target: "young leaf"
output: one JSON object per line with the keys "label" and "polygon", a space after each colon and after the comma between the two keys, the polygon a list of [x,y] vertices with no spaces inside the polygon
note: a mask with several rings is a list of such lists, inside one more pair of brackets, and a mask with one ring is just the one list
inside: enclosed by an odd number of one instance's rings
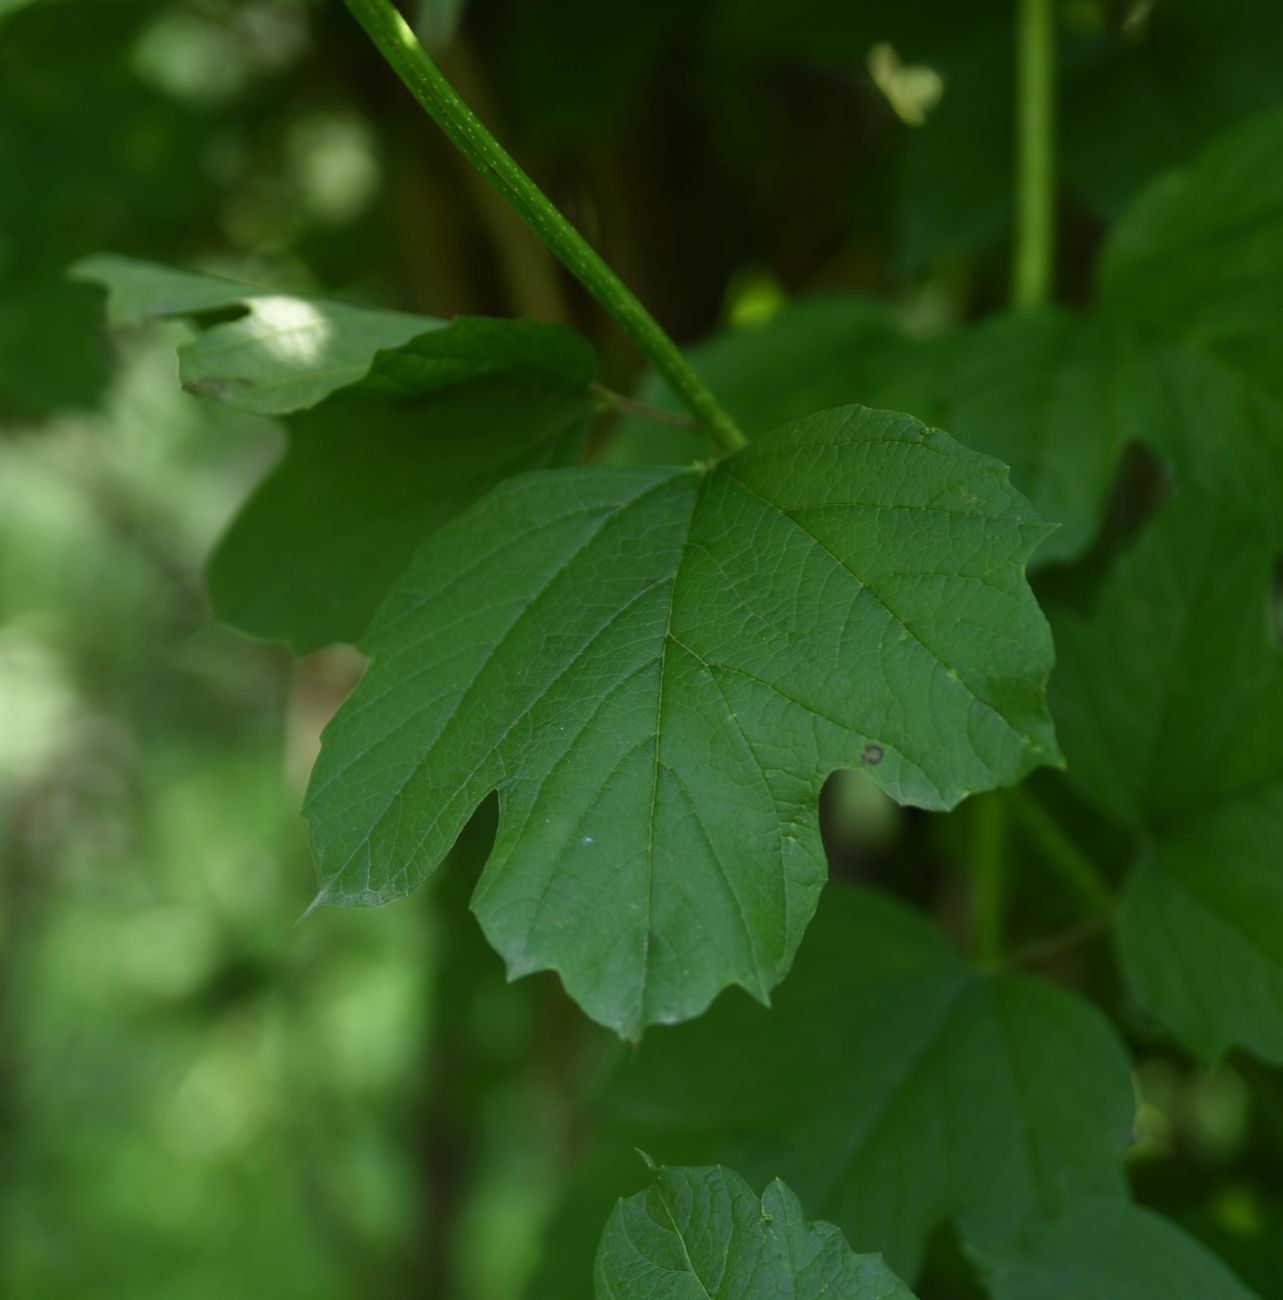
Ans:
{"label": "young leaf", "polygon": [[[287,419],[288,453],[239,514],[211,557],[207,575],[212,606],[219,617],[254,635],[286,641],[297,653],[360,637],[392,581],[431,532],[513,473],[568,462],[576,457],[583,428],[593,408],[594,357],[586,342],[567,328],[530,322],[459,318],[449,322],[361,310],[318,299],[285,298],[219,279],[162,269],[120,258],[97,257],[81,264],[80,274],[111,286],[110,311],[119,322],[241,306],[251,314],[232,322],[212,325],[179,352],[189,387],[246,409],[280,414],[307,407]],[[271,319],[310,319],[300,334],[272,335]],[[329,332],[311,360],[296,339],[318,337],[316,331]]]}
{"label": "young leaf", "polygon": [[651,1187],[617,1203],[602,1236],[595,1263],[596,1300],[777,1300],[785,1296],[800,1300],[912,1300],[911,1293],[876,1255],[855,1255],[832,1223],[805,1221],[797,1197],[777,1178],[759,1198],[735,1172],[721,1167],[656,1169]]}
{"label": "young leaf", "polygon": [[1283,1060],[1283,877],[1274,849],[1283,820],[1283,663],[1267,628],[1273,549],[1249,518],[1186,495],[1165,506],[1132,550],[1118,560],[1089,612],[1054,607],[1060,662],[1053,683],[1053,700],[1073,779],[1100,806],[1144,833],[1149,845],[1126,887],[1120,917],[1120,941],[1128,972],[1141,1001],[1202,1055],[1214,1059],[1231,1045],[1245,1045],[1268,1059]]}
{"label": "young leaf", "polygon": [[768,1013],[741,999],[726,1000],[695,1024],[656,1035],[621,1069],[608,1097],[612,1143],[641,1145],[667,1160],[722,1159],[758,1178],[775,1169],[816,1210],[839,1225],[858,1251],[878,1245],[899,1274],[913,1277],[928,1233],[946,1219],[975,1248],[992,1249],[1011,1240],[1030,1222],[1053,1218],[1084,1197],[1126,1198],[1121,1163],[1133,1114],[1128,1058],[1111,1029],[1090,1005],[1045,983],[1018,976],[987,977],[969,969],[933,926],[898,903],[870,891],[830,888],[789,976]]}
{"label": "young leaf", "polygon": [[1149,1210],[1113,1202],[1087,1202],[1063,1219],[1035,1228],[1014,1248],[986,1262],[987,1283],[994,1300],[1083,1300],[1087,1297],[1116,1300],[1254,1300],[1255,1294],[1242,1284],[1218,1258],[1174,1224]]}
{"label": "young leaf", "polygon": [[763,1001],[788,967],[825,875],[815,806],[821,783],[835,767],[863,767],[897,800],[940,809],[1058,758],[1042,692],[1052,650],[1045,625],[1022,576],[1026,557],[1046,531],[1001,468],[909,418],[850,407],[791,424],[706,470],[593,468],[519,476],[432,537],[391,593],[362,644],[374,662],[327,732],[306,804],[325,902],[380,903],[405,894],[435,868],[474,808],[494,788],[502,794],[501,830],[473,906],[513,976],[552,967],[592,1017],[626,1035],[698,1014],[726,984],[740,983]]}
{"label": "young leaf", "polygon": [[1278,395],[1283,395],[1283,354],[1276,322],[1283,313],[1283,281],[1278,274],[1283,247],[1283,110],[1276,108],[1253,118],[1213,142],[1189,167],[1166,174],[1145,191],[1114,229],[1101,260],[1098,281],[1100,303],[1111,312],[1176,334],[1205,348]]}

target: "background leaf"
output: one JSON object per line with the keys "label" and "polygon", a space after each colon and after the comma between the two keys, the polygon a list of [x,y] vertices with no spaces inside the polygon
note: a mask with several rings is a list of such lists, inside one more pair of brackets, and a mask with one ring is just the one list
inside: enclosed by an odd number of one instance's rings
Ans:
{"label": "background leaf", "polygon": [[1124,1300],[1253,1300],[1254,1295],[1212,1254],[1173,1223],[1147,1210],[1111,1203],[1087,1203],[1063,1219],[1031,1231],[1018,1248],[1001,1256],[986,1270],[993,1300],[1081,1300],[1088,1296]]}
{"label": "background leaf", "polygon": [[1126,1055],[1109,1027],[1090,1006],[1045,983],[1018,976],[985,977],[970,969],[935,929],[893,900],[870,891],[832,887],[808,933],[794,969],[767,1011],[730,998],[694,1025],[658,1034],[620,1068],[608,1096],[608,1144],[619,1151],[638,1143],[666,1161],[721,1159],[742,1168],[751,1179],[775,1168],[815,1210],[836,1222],[857,1250],[880,1248],[901,1276],[915,1276],[927,1236],[942,1222],[952,1221],[968,1244],[989,1249],[1011,1240],[1031,1221],[1055,1217],[1084,1197],[1125,1198],[1121,1162],[1133,1113]]}
{"label": "background leaf", "polygon": [[1271,847],[1283,814],[1283,666],[1268,618],[1273,562],[1270,547],[1250,519],[1187,494],[1164,506],[1132,550],[1119,557],[1086,613],[1065,603],[1051,606],[1060,657],[1051,692],[1072,779],[1102,808],[1144,832],[1149,844],[1123,895],[1120,941],[1132,982],[1143,1002],[1203,1056],[1215,1059],[1230,1045],[1244,1045],[1272,1060],[1283,1060],[1283,878]]}
{"label": "background leaf", "polygon": [[1099,296],[1103,308],[1198,344],[1277,395],[1283,395],[1283,353],[1276,324],[1283,312],[1277,272],[1283,251],[1283,109],[1259,115],[1213,143],[1190,166],[1164,175],[1136,201],[1112,232],[1099,266]]}

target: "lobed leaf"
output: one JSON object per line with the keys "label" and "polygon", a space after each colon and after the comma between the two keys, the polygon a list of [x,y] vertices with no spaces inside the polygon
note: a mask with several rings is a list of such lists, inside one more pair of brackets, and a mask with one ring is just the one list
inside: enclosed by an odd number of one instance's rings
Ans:
{"label": "lobed leaf", "polygon": [[698,1014],[726,984],[739,983],[763,1001],[787,969],[825,877],[815,809],[821,783],[835,767],[862,767],[898,801],[946,809],[971,792],[1009,782],[1058,757],[1042,694],[1052,652],[1045,625],[1023,578],[1024,560],[1046,531],[999,466],[908,418],[851,407],[792,423],[709,469],[592,468],[518,476],[431,538],[389,596],[363,643],[372,667],[326,733],[307,803],[324,902],[379,903],[402,895],[435,869],[473,810],[492,789],[501,791],[499,838],[472,905],[513,976],[551,967],[590,1015],[626,1035]]}

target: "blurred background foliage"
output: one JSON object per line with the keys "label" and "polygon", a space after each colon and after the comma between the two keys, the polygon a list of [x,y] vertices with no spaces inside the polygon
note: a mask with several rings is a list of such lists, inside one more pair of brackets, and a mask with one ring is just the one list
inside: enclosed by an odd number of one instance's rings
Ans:
{"label": "blurred background foliage", "polygon": [[[360,669],[352,652],[325,651],[299,661],[209,623],[199,572],[212,540],[280,447],[277,428],[180,391],[172,347],[183,326],[149,327],[108,348],[97,290],[61,278],[74,259],[103,249],[416,312],[521,314],[574,323],[595,341],[608,379],[626,390],[639,365],[620,337],[435,134],[335,0],[0,0],[0,1294],[16,1297],[520,1297],[573,1240],[586,1274],[599,1225],[557,1208],[592,1131],[589,1097],[618,1049],[577,1014],[546,975],[509,987],[465,907],[494,819],[482,812],[433,889],[378,913],[323,910],[295,929],[313,881],[297,806],[320,729]],[[874,292],[920,333],[980,315],[1006,299],[1011,177],[1011,14],[1006,0],[609,0],[425,0],[415,18],[457,85],[682,342],[724,325],[751,329],[800,293],[837,289]],[[1249,0],[1065,0],[1060,7],[1061,252],[1056,278],[1063,301],[1084,300],[1101,231],[1137,189],[1230,123],[1279,99],[1283,9]],[[1119,1015],[1138,1057],[1137,1192],[1213,1245],[1263,1297],[1283,1297],[1272,1243],[1283,1237],[1283,1089],[1277,1076],[1237,1058],[1209,1075],[1174,1054],[1122,994],[1103,954],[1088,950],[1048,965]],[[835,873],[880,883],[955,923],[968,812],[933,819],[899,811],[856,781],[826,791],[825,827]],[[955,1246],[943,1238],[932,1248],[923,1298],[977,1294]],[[1054,927],[1065,902],[1053,893],[1020,901]],[[611,1171],[621,1193],[641,1182],[640,1163]]]}

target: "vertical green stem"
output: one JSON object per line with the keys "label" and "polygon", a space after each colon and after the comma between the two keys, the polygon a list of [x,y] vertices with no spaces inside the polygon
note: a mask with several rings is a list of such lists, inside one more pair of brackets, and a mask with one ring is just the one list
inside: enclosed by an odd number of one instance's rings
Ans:
{"label": "vertical green stem", "polygon": [[1111,887],[1093,863],[1038,801],[1022,787],[1007,791],[1007,801],[1024,829],[1040,848],[1046,860],[1074,890],[1094,914],[1108,921],[1114,914],[1114,896]]}
{"label": "vertical green stem", "polygon": [[475,116],[438,69],[390,0],[346,0],[347,6],[415,98],[467,160],[471,162],[632,339],[723,453],[732,452],[745,444],[744,435],[690,367],[676,345],[635,296]]}
{"label": "vertical green stem", "polygon": [[1033,307],[1047,302],[1051,296],[1054,262],[1055,230],[1055,41],[1054,0],[1017,0],[1016,99],[1016,228],[1012,273],[1012,302],[1017,307]]}
{"label": "vertical green stem", "polygon": [[973,951],[978,963],[989,969],[997,969],[1002,957],[1006,886],[1006,807],[999,793],[992,792],[974,798],[971,807],[970,865],[972,876],[972,929]]}

